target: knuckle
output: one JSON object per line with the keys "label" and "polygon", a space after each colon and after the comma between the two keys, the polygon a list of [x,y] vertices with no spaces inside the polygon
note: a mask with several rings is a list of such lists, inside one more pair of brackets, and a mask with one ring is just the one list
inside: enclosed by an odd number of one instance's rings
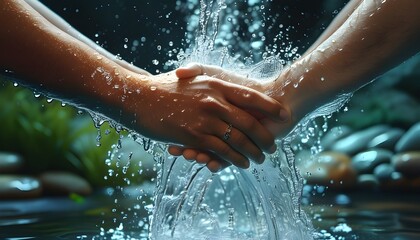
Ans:
{"label": "knuckle", "polygon": [[238,146],[248,146],[249,142],[249,140],[245,135],[241,134],[238,134],[240,135],[236,137],[235,141]]}
{"label": "knuckle", "polygon": [[207,99],[203,100],[205,103],[205,108],[210,110],[218,112],[225,113],[228,111],[226,106],[219,101],[212,97],[208,97]]}
{"label": "knuckle", "polygon": [[251,130],[256,127],[257,123],[257,120],[254,118],[248,117],[242,120],[244,128],[246,129],[250,129]]}
{"label": "knuckle", "polygon": [[232,150],[227,144],[223,144],[225,145],[220,145],[217,150],[218,154],[220,154],[222,156],[226,157],[230,156],[230,154]]}

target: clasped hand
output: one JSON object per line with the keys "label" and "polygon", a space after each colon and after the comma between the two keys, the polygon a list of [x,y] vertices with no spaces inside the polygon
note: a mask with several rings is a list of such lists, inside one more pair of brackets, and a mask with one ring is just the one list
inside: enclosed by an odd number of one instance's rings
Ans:
{"label": "clasped hand", "polygon": [[[181,144],[185,147],[200,149],[205,149],[223,159],[228,163],[243,168],[249,167],[249,159],[261,164],[265,159],[264,151],[271,153],[275,151],[274,137],[250,112],[256,112],[274,121],[281,121],[280,116],[282,105],[275,100],[255,90],[204,75],[179,80],[174,71],[166,74],[151,76],[139,82],[148,82],[145,87],[141,88],[136,97],[136,92],[132,91],[125,100],[130,111],[135,117],[137,130],[145,136],[161,141],[177,144]],[[216,171],[222,166],[215,166],[211,171]],[[136,115],[137,111],[147,115]],[[228,131],[229,137],[224,137]]]}

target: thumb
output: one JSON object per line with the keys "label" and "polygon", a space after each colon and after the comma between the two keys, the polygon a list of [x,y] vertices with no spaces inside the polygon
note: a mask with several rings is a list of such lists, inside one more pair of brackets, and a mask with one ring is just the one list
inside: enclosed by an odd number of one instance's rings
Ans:
{"label": "thumb", "polygon": [[175,72],[176,76],[180,79],[183,79],[192,78],[203,74],[202,65],[197,63],[190,63],[184,67],[182,67],[178,68]]}

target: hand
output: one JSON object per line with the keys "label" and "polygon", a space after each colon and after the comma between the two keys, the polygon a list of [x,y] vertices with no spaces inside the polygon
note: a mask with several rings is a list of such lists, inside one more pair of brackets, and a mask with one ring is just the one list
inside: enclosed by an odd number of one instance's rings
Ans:
{"label": "hand", "polygon": [[[155,76],[144,76],[138,75],[139,81],[130,81],[123,104],[125,116],[124,122],[145,136],[158,140],[182,145],[189,148],[208,149],[212,153],[239,167],[245,168],[249,167],[249,158],[258,163],[265,161],[263,151],[270,152],[275,152],[274,136],[256,119],[243,109],[251,111],[257,111],[275,121],[280,121],[281,104],[267,96],[252,89],[229,83],[207,76],[201,76],[179,81],[174,72]],[[229,139],[223,140],[224,135],[228,128],[229,124],[233,125]]]}
{"label": "hand", "polygon": [[[187,79],[202,75],[204,75],[219,79],[224,81],[248,87],[273,98],[280,102],[280,96],[277,95],[276,88],[272,82],[262,83],[255,79],[251,79],[245,76],[240,75],[234,72],[223,69],[217,66],[209,65],[205,65],[197,63],[191,63],[184,67],[180,68],[176,70],[176,74],[179,79]],[[281,110],[280,115],[281,121],[268,117],[256,109],[248,109],[248,112],[261,122],[265,128],[266,128],[276,137],[284,136],[289,131],[292,126],[292,119],[291,109],[286,105],[282,104],[283,108]]]}
{"label": "hand", "polygon": [[[262,92],[267,92],[267,87],[259,82],[222,69],[216,66],[203,65],[195,63],[189,65],[186,67],[177,69],[176,72],[177,76],[181,79],[185,79],[205,74],[225,81],[248,86]],[[229,165],[221,157],[211,153],[210,152],[197,149],[187,148],[171,145],[168,149],[169,153],[175,156],[183,155],[186,160],[196,160],[197,162],[207,164],[207,166],[212,172],[216,172]],[[285,129],[289,129],[286,125],[290,122],[290,112],[286,109],[282,109],[281,116],[282,121],[274,121],[258,111],[247,111],[259,120],[266,128],[270,130],[272,134],[279,135],[285,132]]]}

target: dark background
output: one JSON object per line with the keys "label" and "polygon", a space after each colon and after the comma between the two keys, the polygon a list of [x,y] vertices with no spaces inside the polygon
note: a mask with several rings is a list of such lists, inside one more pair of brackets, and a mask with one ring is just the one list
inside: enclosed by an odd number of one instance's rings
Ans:
{"label": "dark background", "polygon": [[[166,70],[162,64],[168,60],[176,58],[167,54],[171,49],[182,49],[187,47],[185,41],[186,17],[190,10],[181,7],[176,10],[176,0],[156,1],[133,0],[129,1],[117,0],[42,0],[42,2],[84,34],[114,54],[118,54],[124,59],[153,73]],[[345,4],[347,0],[278,0],[265,6],[266,16],[275,17],[274,24],[282,24],[290,29],[288,33],[288,39],[294,46],[298,47],[301,54],[316,38]],[[270,44],[270,41],[278,31],[266,32],[266,45]],[[245,41],[249,37],[245,32],[242,37]],[[160,64],[153,63],[152,60],[158,60]]]}

